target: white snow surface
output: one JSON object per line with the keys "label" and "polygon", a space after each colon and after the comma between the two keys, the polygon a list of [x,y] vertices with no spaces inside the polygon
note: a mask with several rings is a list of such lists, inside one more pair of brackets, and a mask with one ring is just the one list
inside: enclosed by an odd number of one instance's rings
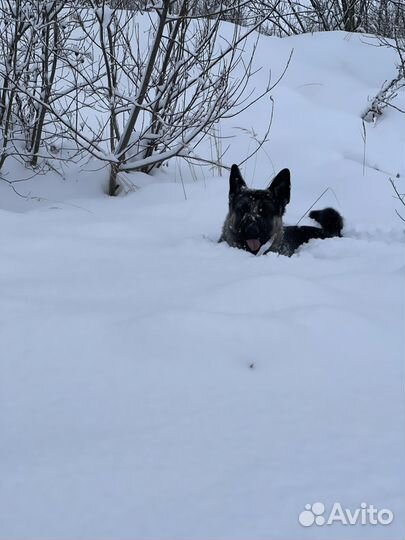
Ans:
{"label": "white snow surface", "polygon": [[[403,193],[405,117],[390,107],[375,125],[368,124],[365,157],[360,114],[385,80],[395,76],[395,53],[369,45],[368,37],[336,32],[280,39],[261,37],[256,63],[264,67],[253,82],[260,91],[270,67],[276,80],[292,48],[294,52],[288,71],[273,93],[275,109],[270,138],[259,153],[241,168],[249,185],[264,187],[279,168],[288,167],[292,170],[292,198],[284,222],[294,224],[326,188],[330,188],[315,207],[335,206],[345,217],[344,238],[310,242],[291,258],[271,254],[259,258],[217,242],[227,207],[228,180],[198,166],[191,168],[178,160],[152,178],[138,173],[127,177],[140,188],[123,197],[109,198],[102,194],[107,173],[91,162],[84,171],[67,167],[64,179],[51,173],[13,186],[31,199],[16,196],[7,183],[0,182],[1,301],[0,306],[0,540],[115,539],[401,540],[405,537],[404,248],[403,224],[394,211],[401,211],[388,180],[399,174],[398,187]],[[323,502],[328,509],[335,501],[353,510],[363,502],[395,512],[391,525],[340,525],[302,527],[297,520],[306,503]],[[269,100],[219,125],[230,147],[225,160],[240,163],[255,146],[253,139],[241,128],[264,132],[270,108]],[[195,150],[200,156],[210,157],[209,143]],[[7,179],[29,174],[16,166]],[[404,92],[397,97],[397,106],[404,105]]]}

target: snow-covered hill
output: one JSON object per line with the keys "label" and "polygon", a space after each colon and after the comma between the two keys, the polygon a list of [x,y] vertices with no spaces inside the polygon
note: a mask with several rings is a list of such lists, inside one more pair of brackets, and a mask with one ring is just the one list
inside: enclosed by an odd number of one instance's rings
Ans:
{"label": "snow-covered hill", "polygon": [[[0,539],[275,539],[279,540],[326,539],[400,540],[405,535],[404,251],[403,224],[394,211],[400,210],[388,179],[399,175],[398,188],[403,192],[405,129],[404,115],[389,107],[376,125],[366,124],[366,145],[360,115],[385,80],[396,76],[393,51],[370,45],[371,38],[343,33],[323,33],[282,39],[261,37],[256,62],[264,68],[254,77],[257,90],[266,83],[269,68],[275,81],[294,48],[288,71],[273,93],[275,112],[269,141],[242,169],[249,185],[262,188],[281,167],[291,168],[293,191],[285,222],[295,224],[322,192],[330,188],[315,207],[335,206],[346,219],[344,238],[311,242],[290,259],[274,255],[259,257],[216,243],[227,206],[227,177],[212,176],[210,169],[176,162],[152,178],[137,173],[130,179],[142,189],[113,200],[102,195],[106,174],[89,164],[84,172],[67,168],[65,180],[54,174],[13,185],[30,199],[17,196],[6,182],[0,182],[0,291],[0,429]],[[221,123],[222,148],[231,145],[224,161],[240,163],[256,146],[252,132],[264,134],[270,113],[270,101],[261,101],[252,109]],[[390,525],[300,525],[298,518],[306,504],[323,502],[326,515],[336,501],[353,511],[363,503],[391,510],[395,517]],[[207,158],[211,151],[209,142],[196,151]],[[396,98],[403,107],[404,92]],[[15,169],[16,178],[28,172]]]}

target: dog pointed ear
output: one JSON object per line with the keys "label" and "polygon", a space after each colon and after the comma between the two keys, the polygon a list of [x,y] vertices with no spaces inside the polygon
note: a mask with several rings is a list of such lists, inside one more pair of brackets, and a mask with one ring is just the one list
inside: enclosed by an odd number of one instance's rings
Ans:
{"label": "dog pointed ear", "polygon": [[281,205],[283,212],[285,207],[290,201],[291,184],[290,177],[290,170],[286,168],[278,173],[272,181],[268,188],[267,188],[273,196],[276,201]]}
{"label": "dog pointed ear", "polygon": [[238,193],[243,189],[247,187],[246,184],[243,179],[239,169],[237,165],[233,164],[231,168],[229,183],[229,196],[234,195]]}

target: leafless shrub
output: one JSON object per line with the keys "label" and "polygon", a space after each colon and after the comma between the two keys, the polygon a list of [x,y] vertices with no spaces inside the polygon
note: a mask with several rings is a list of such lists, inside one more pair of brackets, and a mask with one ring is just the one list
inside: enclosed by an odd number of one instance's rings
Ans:
{"label": "leafless shrub", "polygon": [[405,10],[403,0],[283,0],[279,2],[275,0],[268,0],[262,1],[254,0],[244,7],[243,16],[244,24],[251,19],[252,13],[262,18],[267,12],[267,17],[261,28],[262,32],[269,35],[284,36],[308,32],[342,30],[350,32],[363,32],[376,34],[388,37],[393,37],[396,31],[401,31],[404,36],[405,28],[400,24]]}
{"label": "leafless shrub", "polygon": [[[256,16],[255,24],[244,28],[236,26],[229,43],[220,37],[221,21],[238,12],[241,16],[248,2],[230,1],[212,7],[209,17],[200,17],[195,3],[189,0],[153,2],[132,5],[131,10],[123,9],[123,3],[101,0],[44,2],[40,0],[0,0],[0,38],[3,46],[0,55],[0,119],[1,141],[0,169],[9,155],[17,156],[33,168],[56,160],[71,159],[88,154],[110,166],[109,194],[117,191],[119,173],[137,170],[148,172],[174,156],[189,156],[194,147],[212,130],[220,119],[249,107],[253,102],[271,91],[270,81],[258,97],[247,93],[248,84],[253,74],[253,60],[256,48],[255,38],[249,44],[250,52],[244,51],[248,39],[264,22]],[[144,9],[149,20],[148,38],[139,35],[140,30],[133,17]]]}
{"label": "leafless shrub", "polygon": [[405,81],[403,71],[401,67],[398,67],[398,73],[396,77],[389,81],[384,82],[381,89],[364,111],[361,116],[362,119],[367,122],[376,122],[380,116],[382,116],[383,112],[386,107],[392,107],[405,114],[405,110],[401,109],[391,102],[398,96],[398,92],[400,89],[405,87]]}
{"label": "leafless shrub", "polygon": [[401,90],[405,89],[405,5],[400,13],[398,11],[395,25],[391,28],[392,37],[388,38],[378,34],[372,41],[371,45],[385,47],[395,51],[397,60],[397,75],[390,80],[384,82],[380,90],[362,114],[362,118],[366,121],[376,121],[383,113],[385,108],[389,107],[393,108],[402,113],[405,113],[405,107],[400,107],[394,102]]}
{"label": "leafless shrub", "polygon": [[64,6],[65,2],[58,0],[47,2],[36,0],[21,1],[3,0],[0,4],[0,121],[1,145],[0,169],[8,156],[18,156],[33,167],[37,166],[41,158],[52,157],[58,142],[64,135],[69,136],[68,125],[55,122],[54,113],[62,117],[69,116],[73,104],[80,106],[71,96],[77,95],[78,87],[71,78],[72,64],[79,62],[80,55],[77,48],[72,46],[71,39],[76,23],[72,18],[72,10]]}

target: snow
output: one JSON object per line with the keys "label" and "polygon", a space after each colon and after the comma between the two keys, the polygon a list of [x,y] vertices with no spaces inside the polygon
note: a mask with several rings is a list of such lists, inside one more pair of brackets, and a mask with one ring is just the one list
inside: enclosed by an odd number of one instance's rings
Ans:
{"label": "snow", "polygon": [[[395,56],[390,50],[370,46],[364,37],[337,32],[283,38],[260,38],[256,63],[272,69],[274,81],[281,72],[292,48],[294,52],[288,71],[274,91],[275,114],[268,144],[242,168],[249,186],[264,187],[276,171],[288,165],[292,172],[292,200],[285,217],[286,223],[296,223],[325,188],[330,188],[315,207],[334,206],[345,216],[344,238],[310,242],[290,259],[272,254],[259,258],[217,242],[227,206],[227,175],[214,177],[208,168],[175,162],[151,178],[139,173],[125,176],[140,188],[122,197],[108,198],[102,194],[109,172],[91,161],[84,170],[66,166],[63,178],[52,173],[12,185],[29,199],[16,195],[5,181],[0,183],[1,304],[0,423],[0,538],[15,539],[232,539],[325,540],[397,540],[404,537],[405,510],[404,291],[403,224],[394,211],[401,211],[388,180],[399,174],[398,185],[403,192],[405,123],[399,111],[388,108],[374,126],[368,124],[365,157],[360,114],[385,81],[395,74]],[[394,511],[395,519],[390,525],[318,526],[303,528],[297,519],[306,504],[318,501],[330,508],[335,501],[354,510],[363,502]],[[249,110],[220,124],[221,135],[232,137],[226,163],[240,162],[257,144],[240,127],[264,133],[270,105],[265,99]],[[17,166],[5,177],[10,181],[30,174]],[[254,84],[259,88],[267,79],[266,69],[256,73]],[[210,158],[208,141],[195,150],[201,157]]]}

